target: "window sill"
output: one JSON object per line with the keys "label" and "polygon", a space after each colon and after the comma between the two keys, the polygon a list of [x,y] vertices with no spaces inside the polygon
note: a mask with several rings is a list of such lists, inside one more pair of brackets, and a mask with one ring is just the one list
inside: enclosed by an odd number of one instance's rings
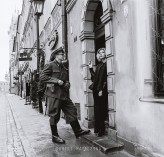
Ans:
{"label": "window sill", "polygon": [[153,97],[145,98],[141,97],[140,96],[139,101],[144,102],[157,103],[164,104],[164,98],[157,98]]}

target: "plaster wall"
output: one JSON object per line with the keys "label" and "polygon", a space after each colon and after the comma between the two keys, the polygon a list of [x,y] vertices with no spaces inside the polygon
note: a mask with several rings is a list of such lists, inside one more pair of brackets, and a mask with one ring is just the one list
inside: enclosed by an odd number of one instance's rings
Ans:
{"label": "plaster wall", "polygon": [[82,58],[82,51],[80,38],[79,38],[81,31],[80,32],[81,15],[83,3],[83,1],[76,1],[75,5],[74,6],[70,12],[68,14],[68,48],[69,66],[69,77],[71,85],[70,92],[70,96],[73,102],[76,103],[80,103],[81,115],[81,119],[83,122],[84,118],[84,115],[86,111],[84,109],[84,100],[83,81],[83,77]]}
{"label": "plaster wall", "polygon": [[114,46],[115,52],[115,66],[116,78],[115,82],[116,96],[116,122],[118,135],[130,141],[144,146],[155,152],[159,152],[164,155],[164,142],[163,144],[164,136],[163,138],[164,127],[163,123],[161,123],[164,119],[162,115],[164,111],[164,107],[162,104],[141,102],[139,100],[140,97],[148,96],[152,96],[152,86],[146,87],[145,88],[144,79],[152,79],[152,51],[153,47],[151,43],[152,37],[152,24],[153,16],[150,12],[153,6],[152,7],[151,1],[143,0],[128,0],[122,3],[118,0],[113,2],[116,13],[114,14],[113,21]]}

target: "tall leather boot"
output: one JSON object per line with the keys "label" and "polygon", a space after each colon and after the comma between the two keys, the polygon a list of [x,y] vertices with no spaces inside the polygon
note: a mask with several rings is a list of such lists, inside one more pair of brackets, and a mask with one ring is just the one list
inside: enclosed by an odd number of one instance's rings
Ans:
{"label": "tall leather boot", "polygon": [[80,125],[78,121],[79,120],[76,120],[70,123],[70,124],[73,130],[76,137],[77,138],[83,135],[91,133],[90,132],[90,130],[85,130],[81,129]]}
{"label": "tall leather boot", "polygon": [[64,140],[58,135],[57,126],[58,125],[50,125],[51,130],[52,134],[52,142],[58,143],[61,144],[65,144],[65,140]]}

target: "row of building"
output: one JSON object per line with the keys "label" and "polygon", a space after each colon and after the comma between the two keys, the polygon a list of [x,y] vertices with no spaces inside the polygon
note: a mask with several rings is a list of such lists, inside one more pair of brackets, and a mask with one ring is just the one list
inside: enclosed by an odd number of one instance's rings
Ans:
{"label": "row of building", "polygon": [[[106,48],[108,83],[108,108],[109,122],[108,135],[109,139],[119,140],[125,143],[125,147],[133,154],[138,151],[150,153],[157,156],[157,153],[164,155],[164,125],[162,122],[164,119],[164,86],[163,74],[164,70],[163,48],[164,42],[164,0],[44,0],[44,6],[43,13],[40,17],[39,22],[39,35],[41,50],[42,52],[40,56],[39,67],[41,67],[50,61],[50,57],[56,49],[63,47],[67,54],[69,62],[69,77],[71,85],[70,92],[70,96],[73,101],[79,108],[79,116],[82,122],[85,127],[92,128],[94,123],[94,112],[92,91],[88,87],[91,83],[90,75],[88,68],[88,64],[91,59],[96,66],[95,55],[97,50],[102,47]],[[32,4],[29,0],[23,0],[21,13],[16,13],[13,17],[9,33],[10,37],[10,92],[15,93],[26,98],[27,88],[34,76],[37,70],[37,52],[36,48],[37,44],[36,16],[34,14],[34,8]],[[22,62],[21,57],[27,59]]]}

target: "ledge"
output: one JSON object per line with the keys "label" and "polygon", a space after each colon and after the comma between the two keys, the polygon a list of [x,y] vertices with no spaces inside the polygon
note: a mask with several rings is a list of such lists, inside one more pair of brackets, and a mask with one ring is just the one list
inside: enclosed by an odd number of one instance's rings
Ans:
{"label": "ledge", "polygon": [[101,17],[101,20],[103,24],[104,24],[112,20],[113,15],[113,11],[108,9]]}
{"label": "ledge", "polygon": [[140,96],[139,101],[144,102],[157,103],[164,104],[164,98],[159,98],[151,97],[145,98],[141,97]]}
{"label": "ledge", "polygon": [[80,36],[79,36],[81,41],[85,40],[86,39],[95,39],[95,34],[92,32],[82,31],[84,32],[81,32]]}

